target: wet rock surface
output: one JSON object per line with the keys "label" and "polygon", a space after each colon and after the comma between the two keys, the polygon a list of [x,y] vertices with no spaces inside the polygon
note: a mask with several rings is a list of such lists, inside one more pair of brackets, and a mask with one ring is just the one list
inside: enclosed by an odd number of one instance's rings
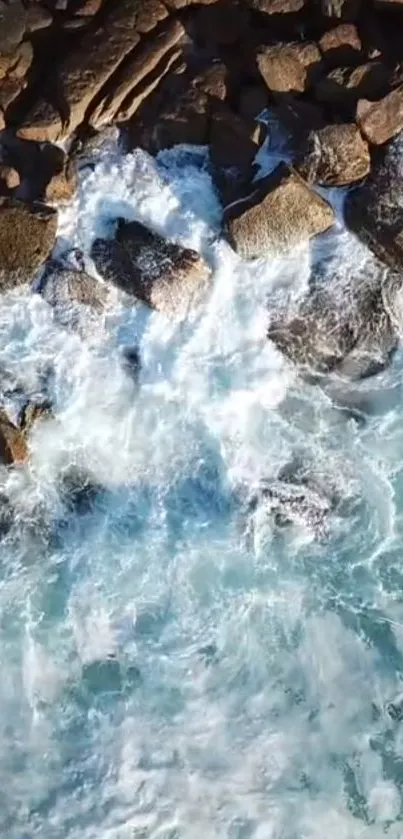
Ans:
{"label": "wet rock surface", "polygon": [[37,203],[28,204],[13,198],[2,197],[0,201],[0,289],[4,290],[11,287],[29,282],[33,277],[36,271],[46,259],[53,247],[56,238],[57,222],[57,213],[48,206]]}
{"label": "wet rock surface", "polygon": [[118,219],[115,239],[98,239],[93,243],[91,254],[98,272],[104,279],[153,308],[168,314],[181,314],[200,301],[208,288],[209,269],[197,252],[167,241],[138,222],[128,222],[123,219]]}

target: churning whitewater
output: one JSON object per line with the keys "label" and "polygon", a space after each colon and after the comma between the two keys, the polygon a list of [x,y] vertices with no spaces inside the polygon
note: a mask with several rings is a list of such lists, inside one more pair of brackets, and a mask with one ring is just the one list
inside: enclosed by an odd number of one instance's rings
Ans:
{"label": "churning whitewater", "polygon": [[[86,270],[95,273],[89,258],[92,243],[118,216],[143,221],[154,230],[201,253],[214,273],[204,306],[177,322],[111,292],[104,315],[76,311],[74,325],[33,289],[3,296],[0,305],[0,369],[7,410],[18,412],[20,395],[46,390],[55,414],[32,431],[30,466],[1,477],[18,513],[18,525],[1,541],[0,634],[0,835],[8,839],[319,839],[397,839],[402,836],[403,720],[403,470],[402,359],[398,352],[388,370],[362,382],[341,386],[307,380],[267,339],[268,317],[285,298],[299,300],[318,265],[343,284],[374,271],[373,257],[338,223],[321,246],[304,247],[286,258],[244,263],[220,236],[222,211],[213,191],[205,149],[178,148],[153,159],[141,151],[125,156],[109,145],[94,166],[83,166],[76,201],[62,213],[57,253],[85,252]],[[59,491],[59,471],[74,466],[102,488],[89,503],[67,510]],[[141,368],[136,376],[124,361],[127,348],[138,348]],[[301,500],[294,488],[303,474],[306,491]]]}

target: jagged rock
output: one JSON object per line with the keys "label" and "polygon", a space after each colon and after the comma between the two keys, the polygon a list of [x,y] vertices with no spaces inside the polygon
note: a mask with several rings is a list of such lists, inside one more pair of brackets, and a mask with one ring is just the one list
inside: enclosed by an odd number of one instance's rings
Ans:
{"label": "jagged rock", "polygon": [[339,67],[334,69],[325,77],[319,80],[315,87],[315,93],[318,100],[326,103],[343,106],[350,109],[355,107],[361,97],[375,98],[386,92],[388,81],[388,72],[384,65],[381,61],[371,61],[354,68],[348,67]]}
{"label": "jagged rock", "polygon": [[52,408],[50,402],[46,401],[39,402],[28,400],[23,406],[19,414],[19,428],[26,434],[30,432],[34,425],[42,419],[49,419],[53,417]]}
{"label": "jagged rock", "polygon": [[45,205],[37,203],[27,204],[12,198],[2,197],[0,201],[0,289],[4,290],[10,287],[29,282],[41,264],[45,261],[53,247],[55,241],[57,228],[57,215],[56,211]]}
{"label": "jagged rock", "polygon": [[355,24],[339,24],[339,25],[323,34],[318,43],[322,54],[327,64],[335,67],[359,64],[362,53],[362,44]]}
{"label": "jagged rock", "polygon": [[362,137],[359,130],[355,124],[333,124],[309,134],[307,145],[307,151],[302,161],[297,168],[301,175],[310,183],[315,183],[325,186],[344,186],[363,179],[370,171],[371,162],[368,144]]}
{"label": "jagged rock", "polygon": [[45,100],[40,100],[28,114],[17,133],[20,138],[53,142],[73,132],[90,113],[92,102],[119,65],[139,42],[141,35],[148,32],[167,16],[167,8],[158,0],[139,0],[135,3],[130,0],[121,0],[120,3],[110,5],[101,28],[85,33],[76,49],[69,52],[58,67],[59,86],[61,91],[60,113]]}
{"label": "jagged rock", "polygon": [[172,53],[175,61],[181,52],[174,49],[179,40],[183,37],[185,31],[183,25],[177,20],[169,20],[158,32],[155,38],[139,45],[131,54],[114,78],[112,88],[101,100],[91,115],[91,123],[95,128],[110,122],[115,118],[126,119],[131,117],[139,107],[143,101],[157,86],[172,64]]}
{"label": "jagged rock", "polygon": [[169,97],[168,104],[140,131],[134,142],[152,153],[180,144],[205,145],[208,141],[208,135],[210,119],[211,104],[212,100],[203,91],[195,89],[189,89],[182,95],[178,97]]}
{"label": "jagged rock", "polygon": [[403,84],[382,99],[377,101],[370,101],[362,100],[358,102],[357,109],[357,122],[363,134],[369,142],[375,145],[381,145],[387,142],[400,132],[403,128]]}
{"label": "jagged rock", "polygon": [[362,186],[348,194],[345,203],[345,220],[348,227],[384,262],[397,270],[403,270],[403,173],[401,161],[401,143],[397,139],[383,151],[379,160],[374,161],[370,175]]}
{"label": "jagged rock", "polygon": [[74,163],[60,147],[50,144],[39,144],[32,141],[20,140],[14,136],[12,132],[8,131],[2,135],[2,153],[4,162],[18,172],[22,185],[22,190],[19,194],[23,195],[24,199],[31,201],[49,201],[54,202],[67,200],[75,193],[76,181]]}
{"label": "jagged rock", "polygon": [[19,186],[20,182],[20,178],[19,174],[16,169],[10,166],[4,164],[0,164],[0,181],[5,185],[8,190],[12,190]]}
{"label": "jagged rock", "polygon": [[6,413],[0,409],[0,462],[7,466],[20,463],[24,463],[28,458],[28,448],[23,434],[9,419]]}
{"label": "jagged rock", "polygon": [[79,8],[79,15],[86,17],[91,17],[98,13],[102,7],[104,0],[86,0]]}
{"label": "jagged rock", "polygon": [[273,93],[281,94],[288,93],[302,93],[310,87],[321,66],[321,56],[318,48],[315,43],[307,41],[287,44],[281,44],[260,48],[256,58],[258,69],[269,90]]}
{"label": "jagged rock", "polygon": [[115,240],[98,239],[93,243],[91,255],[99,274],[106,280],[155,309],[170,315],[182,314],[200,301],[207,288],[210,272],[202,258],[194,251],[169,242],[137,222],[129,222],[119,218]]}
{"label": "jagged rock", "polygon": [[226,208],[225,221],[230,242],[234,248],[243,258],[250,259],[267,255],[285,252],[294,246],[326,230],[333,224],[334,214],[330,205],[314,192],[297,172],[285,163],[281,163],[269,176],[251,185],[249,194],[241,198]]}
{"label": "jagged rock", "polygon": [[47,202],[54,203],[64,202],[70,200],[75,194],[77,187],[77,174],[74,159],[70,158],[66,155],[64,155],[52,176],[46,186],[44,198]]}
{"label": "jagged rock", "polygon": [[298,98],[288,97],[286,101],[279,102],[275,112],[281,124],[283,124],[290,136],[289,143],[299,152],[310,131],[318,130],[325,127],[325,120],[323,112],[319,105]]}
{"label": "jagged rock", "polygon": [[374,375],[384,369],[390,361],[398,345],[403,325],[403,304],[402,275],[381,270],[375,280],[360,277],[354,278],[354,282],[340,289],[336,276],[324,286],[314,289],[299,305],[297,310],[272,315],[268,336],[282,352],[304,372],[325,374],[335,370],[343,377],[356,380]]}

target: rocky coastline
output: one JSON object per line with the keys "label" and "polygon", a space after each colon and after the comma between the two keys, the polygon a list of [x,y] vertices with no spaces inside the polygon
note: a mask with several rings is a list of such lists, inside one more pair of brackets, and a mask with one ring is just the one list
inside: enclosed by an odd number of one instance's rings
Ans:
{"label": "rocky coastline", "polygon": [[[115,219],[112,238],[94,240],[90,255],[76,254],[69,265],[53,257],[60,206],[74,198],[81,160],[114,131],[124,153],[139,147],[153,155],[181,143],[208,147],[210,173],[223,208],[223,233],[234,250],[245,260],[284,254],[297,244],[326,234],[335,222],[335,212],[321,188],[347,189],[344,214],[347,227],[372,250],[379,261],[379,278],[371,290],[358,279],[354,305],[340,318],[340,300],[315,288],[301,309],[268,326],[268,337],[302,371],[334,372],[356,378],[372,375],[389,362],[400,336],[403,257],[403,183],[393,144],[403,129],[403,2],[397,0],[116,0],[0,0],[0,293],[32,282],[56,312],[80,304],[101,312],[108,289],[113,287],[172,318],[201,303],[212,273],[200,254],[168,241],[143,225],[123,218]],[[25,462],[29,456],[29,433],[33,424],[49,417],[52,408],[43,401],[28,403],[15,423],[3,409],[0,414],[0,461],[7,469]],[[264,142],[270,146],[270,128],[261,116],[269,111],[289,135],[293,161],[283,159],[272,173],[259,178],[255,160]],[[86,270],[89,258],[102,282]]]}

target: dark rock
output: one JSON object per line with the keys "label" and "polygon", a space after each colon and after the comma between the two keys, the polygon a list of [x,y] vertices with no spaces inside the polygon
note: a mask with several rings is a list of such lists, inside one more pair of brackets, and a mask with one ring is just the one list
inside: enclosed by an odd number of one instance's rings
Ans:
{"label": "dark rock", "polygon": [[234,166],[243,169],[248,168],[252,163],[259,149],[262,127],[252,122],[248,123],[229,109],[223,107],[212,113],[209,136],[210,156],[213,166]]}
{"label": "dark rock", "polygon": [[401,145],[398,140],[382,151],[379,159],[373,162],[371,173],[363,185],[347,195],[345,206],[345,220],[347,225],[364,243],[370,247],[379,259],[398,271],[403,270],[403,207]]}
{"label": "dark rock", "polygon": [[244,258],[249,259],[284,252],[296,245],[326,230],[333,224],[334,214],[331,206],[309,187],[296,171],[283,162],[270,175],[250,186],[251,192],[226,208],[225,220],[230,242],[238,253]]}
{"label": "dark rock", "polygon": [[386,708],[387,712],[393,721],[399,722],[403,721],[403,695],[398,696],[398,697],[388,704]]}
{"label": "dark rock", "polygon": [[197,89],[211,97],[223,101],[227,99],[229,91],[229,71],[226,65],[220,62],[216,62],[202,72],[198,73],[192,81],[192,85]]}
{"label": "dark rock", "polygon": [[30,281],[38,268],[43,264],[53,247],[55,240],[57,228],[57,213],[51,208],[41,204],[27,204],[11,198],[0,198],[0,286],[2,290]]}
{"label": "dark rock", "polygon": [[114,285],[153,308],[168,314],[183,314],[191,307],[199,303],[208,286],[209,270],[200,256],[194,251],[169,242],[137,222],[129,222],[119,218],[115,240],[98,239],[93,243],[91,254],[99,274]]}
{"label": "dark rock", "polygon": [[319,80],[315,87],[315,95],[319,101],[333,105],[339,105],[350,110],[354,108],[360,98],[376,98],[386,92],[387,88],[389,75],[387,70],[381,61],[371,61],[353,68],[349,67],[339,67],[334,69],[325,77]]}
{"label": "dark rock", "polygon": [[318,0],[318,4],[320,7],[322,14],[330,18],[335,18],[346,21],[355,21],[358,17],[361,5],[361,0]]}
{"label": "dark rock", "polygon": [[241,117],[246,120],[254,120],[268,107],[268,93],[267,89],[264,85],[255,83],[242,86],[239,95],[238,110]]}
{"label": "dark rock", "polygon": [[0,492],[0,538],[6,536],[10,531],[14,523],[14,511],[9,499],[4,493]]}
{"label": "dark rock", "polygon": [[339,25],[323,34],[318,43],[322,54],[327,64],[334,67],[354,65],[359,63],[362,55],[362,44],[355,24],[339,24]]}
{"label": "dark rock", "polygon": [[177,98],[170,96],[167,104],[157,114],[153,114],[151,120],[147,120],[144,127],[135,137],[134,143],[139,145],[154,154],[163,149],[170,148],[178,144],[205,145],[208,141],[208,134],[212,99],[201,90],[190,89]]}
{"label": "dark rock", "polygon": [[65,505],[66,509],[71,513],[82,515],[89,513],[102,495],[104,491],[103,487],[99,485],[87,471],[81,467],[75,466],[70,466],[64,471],[60,477],[60,493]]}
{"label": "dark rock", "polygon": [[243,39],[248,29],[249,19],[248,9],[242,0],[220,0],[220,1],[197,9],[192,20],[192,32],[196,41],[202,44],[207,44],[210,49],[212,45],[231,45]]}
{"label": "dark rock", "polygon": [[53,417],[52,407],[49,401],[44,400],[40,402],[28,400],[23,406],[19,414],[18,423],[20,428],[25,434],[29,432],[37,422],[43,419],[49,419]]}
{"label": "dark rock", "polygon": [[357,122],[363,134],[370,143],[374,145],[381,145],[387,142],[403,130],[403,84],[379,101],[368,101],[362,100],[358,102],[357,109]]}
{"label": "dark rock", "polygon": [[399,335],[403,320],[397,325],[400,314],[402,294],[402,277],[398,275],[390,276],[381,270],[375,281],[368,281],[366,277],[354,280],[354,284],[340,289],[337,280],[313,291],[301,302],[297,311],[274,315],[267,335],[283,353],[305,373],[315,372],[322,374],[337,371],[339,375],[354,380],[362,379],[376,374],[387,366],[398,345]]}
{"label": "dark rock", "polygon": [[0,410],[0,463],[9,466],[26,462],[28,458],[28,448],[23,434],[9,419],[5,411]]}
{"label": "dark rock", "polygon": [[261,499],[266,511],[274,517],[275,526],[282,528],[289,526],[301,526],[312,532],[317,539],[327,535],[327,520],[332,510],[332,501],[314,487],[306,483],[294,483],[290,481],[274,480],[264,484],[261,489]]}
{"label": "dark rock", "polygon": [[2,137],[2,151],[4,162],[16,170],[21,180],[22,188],[19,192],[26,200],[56,203],[68,200],[73,196],[76,189],[76,180],[75,163],[60,147],[50,144],[41,144],[29,141],[19,140],[8,130]]}
{"label": "dark rock", "polygon": [[279,44],[262,48],[258,51],[256,59],[258,68],[262,77],[268,88],[273,94],[296,93],[303,93],[310,87],[321,67],[321,56],[316,43],[306,41],[287,44]]}
{"label": "dark rock", "polygon": [[368,144],[362,137],[359,130],[355,124],[332,124],[320,130],[310,133],[307,143],[307,149],[302,161],[297,168],[301,175],[310,183],[315,183],[326,186],[344,186],[363,179],[369,173],[371,164]]}

